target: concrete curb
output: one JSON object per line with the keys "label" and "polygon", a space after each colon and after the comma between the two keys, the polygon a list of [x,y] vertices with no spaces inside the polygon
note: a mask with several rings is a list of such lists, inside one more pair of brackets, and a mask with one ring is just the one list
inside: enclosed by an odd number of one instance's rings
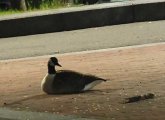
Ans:
{"label": "concrete curb", "polygon": [[113,3],[108,3],[88,6],[80,7],[68,8],[56,10],[51,10],[40,12],[36,12],[24,14],[9,16],[0,18],[0,38],[7,37],[21,36],[26,35],[39,34],[52,32],[56,32],[72,30],[79,29],[94,27],[98,27],[102,26],[120,24],[135,22],[148,21],[157,20],[161,20],[165,19],[165,0],[134,0],[136,1],[132,1]]}
{"label": "concrete curb", "polygon": [[98,53],[109,51],[113,51],[128,50],[140,48],[154,47],[156,46],[165,45],[165,42],[161,42],[159,43],[154,43],[139,45],[127,46],[123,47],[111,48],[104,49],[94,50],[85,51],[77,52],[64,53],[60,54],[44,55],[42,56],[28,57],[20,58],[12,59],[0,60],[0,64],[2,62],[7,62],[18,61],[27,60],[31,60],[43,58],[48,58],[54,56],[58,57],[60,56],[75,55],[85,54]]}

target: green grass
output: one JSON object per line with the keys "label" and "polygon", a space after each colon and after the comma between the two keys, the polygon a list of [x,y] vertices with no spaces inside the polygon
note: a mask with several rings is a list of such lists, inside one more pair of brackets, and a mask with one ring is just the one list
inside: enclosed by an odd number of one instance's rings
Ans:
{"label": "green grass", "polygon": [[55,1],[51,3],[47,2],[43,2],[40,6],[40,9],[53,9],[57,8],[66,7],[68,5],[66,4],[58,2],[60,1],[54,0]]}
{"label": "green grass", "polygon": [[64,8],[67,6],[59,6],[49,7],[44,7],[46,6],[42,7],[39,9],[30,9],[26,11],[12,10],[13,9],[5,11],[1,10],[0,11],[0,16],[10,15],[14,14],[18,14],[23,13],[36,11],[40,11],[52,9]]}
{"label": "green grass", "polygon": [[[14,14],[18,14],[28,12],[37,11],[44,10],[53,9],[64,8],[68,7],[68,5],[60,2],[60,0],[52,0],[55,1],[51,3],[47,2],[47,0],[41,4],[39,9],[35,8],[33,8],[30,6],[29,6],[27,11],[12,10],[12,9],[4,11],[5,10],[0,10],[0,16],[10,15]],[[73,6],[75,6],[74,4]]]}
{"label": "green grass", "polygon": [[2,16],[14,14],[23,13],[23,11],[13,10],[8,10],[6,11],[0,10],[0,16]]}
{"label": "green grass", "polygon": [[29,9],[26,11],[12,10],[13,9],[5,11],[0,10],[0,16],[10,15],[17,14],[25,13],[30,12],[37,11],[41,11],[55,9],[62,8],[73,7],[84,6],[82,5],[69,5],[71,6],[65,5],[56,5],[52,6],[42,5],[40,9]]}

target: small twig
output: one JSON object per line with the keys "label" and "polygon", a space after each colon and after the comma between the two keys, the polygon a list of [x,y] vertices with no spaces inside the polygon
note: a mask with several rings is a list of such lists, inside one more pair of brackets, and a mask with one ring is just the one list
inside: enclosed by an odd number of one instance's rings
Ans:
{"label": "small twig", "polygon": [[151,99],[152,99],[156,96],[152,93],[147,93],[149,94],[141,95],[143,96],[140,95],[127,98],[124,99],[127,100],[123,103],[128,103],[137,102],[142,100]]}

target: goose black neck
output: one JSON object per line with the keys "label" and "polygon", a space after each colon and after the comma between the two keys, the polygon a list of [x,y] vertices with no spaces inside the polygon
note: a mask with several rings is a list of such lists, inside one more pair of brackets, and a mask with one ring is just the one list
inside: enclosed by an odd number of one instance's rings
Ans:
{"label": "goose black neck", "polygon": [[50,65],[48,65],[48,74],[55,74],[56,72],[55,67],[54,67]]}

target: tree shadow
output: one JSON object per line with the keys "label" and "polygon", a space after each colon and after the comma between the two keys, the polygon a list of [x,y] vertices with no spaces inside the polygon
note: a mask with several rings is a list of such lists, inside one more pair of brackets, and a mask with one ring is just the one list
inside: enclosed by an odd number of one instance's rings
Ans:
{"label": "tree shadow", "polygon": [[4,106],[11,106],[16,104],[20,104],[25,101],[32,100],[39,100],[47,98],[58,97],[66,96],[75,95],[75,96],[80,95],[88,95],[89,93],[89,95],[93,94],[98,95],[102,95],[109,94],[119,89],[107,89],[97,90],[93,89],[95,90],[90,90],[83,92],[79,93],[65,94],[41,94],[35,95],[28,97],[18,100],[8,103],[4,103]]}

